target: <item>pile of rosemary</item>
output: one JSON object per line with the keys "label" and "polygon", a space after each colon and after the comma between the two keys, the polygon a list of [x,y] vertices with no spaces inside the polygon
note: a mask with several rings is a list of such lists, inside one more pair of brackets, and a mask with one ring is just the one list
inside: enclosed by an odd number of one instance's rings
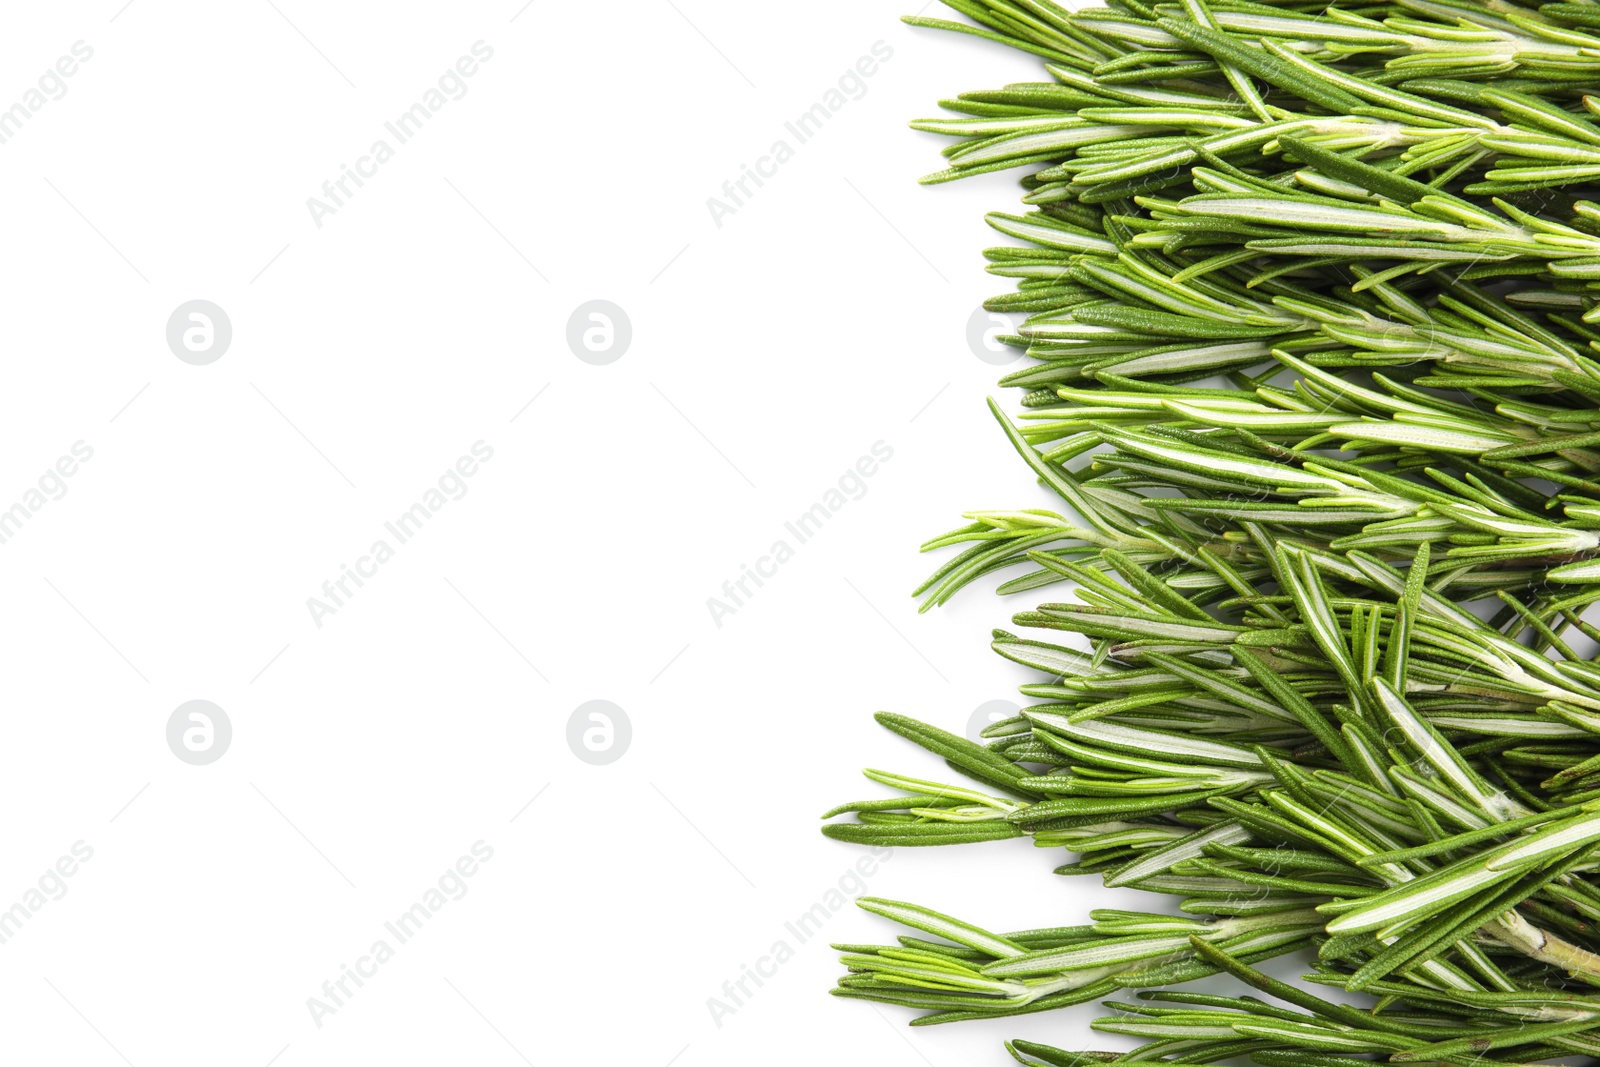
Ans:
{"label": "pile of rosemary", "polygon": [[[912,904],[863,897],[860,906],[911,929],[892,946],[846,945],[837,994],[922,1009],[918,1024],[1010,1015],[1127,994],[1095,1028],[1148,1040],[1136,1053],[1080,1053],[1013,1041],[1018,1060],[1067,1067],[1114,1061],[1209,1063],[1243,1055],[1267,1067],[1337,1067],[1369,1057],[1466,1065],[1600,1054],[1600,669],[1591,659],[1600,631],[1583,616],[1600,592],[1600,2],[1401,0],[1325,7],[1324,0],[1123,0],[1071,13],[1047,0],[944,0],[972,22],[906,21],[978,35],[1041,57],[1048,78],[942,101],[951,116],[912,125],[956,138],[933,182],[1021,167],[1024,207],[988,219],[1016,244],[988,250],[989,270],[1018,284],[985,306],[1027,316],[1012,342],[1031,359],[1001,383],[1023,390],[1020,418],[991,409],[1022,459],[1064,508],[976,512],[925,549],[963,546],[918,591],[932,607],[990,572],[1006,572],[1002,594],[1072,587],[1012,621],[1036,637],[995,630],[993,649],[1040,674],[1021,691],[1035,703],[974,741],[889,713],[880,723],[945,760],[968,786],[868,770],[898,795],[838,806],[824,832],[843,841],[896,845],[961,844],[1025,836],[1078,857],[1057,870],[1172,897],[1177,909],[1091,911],[1083,924],[999,934]],[[1169,987],[1225,971],[1267,997],[1176,992]],[[1311,962],[1303,984],[1278,982],[1251,964],[1300,949]]]}

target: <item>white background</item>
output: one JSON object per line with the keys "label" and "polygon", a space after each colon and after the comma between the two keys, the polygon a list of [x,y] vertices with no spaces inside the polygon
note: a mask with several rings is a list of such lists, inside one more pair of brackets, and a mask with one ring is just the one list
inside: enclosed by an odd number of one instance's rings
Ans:
{"label": "white background", "polygon": [[[15,102],[80,39],[94,55],[0,150],[6,387],[0,393],[0,510],[17,502],[80,439],[94,455],[0,550],[5,710],[0,910],[17,902],[79,840],[94,854],[0,951],[0,1058],[9,1063],[131,1064],[552,1063],[578,1055],[651,1067],[783,1062],[1002,1063],[1009,1035],[1100,1048],[1076,1012],[911,1031],[907,1012],[827,997],[839,967],[821,937],[800,946],[783,925],[820,901],[864,852],[820,837],[817,816],[833,803],[883,792],[857,774],[862,765],[941,775],[943,766],[871,722],[885,708],[960,730],[979,702],[1011,695],[1024,674],[986,651],[986,632],[1018,608],[976,588],[947,609],[919,616],[909,590],[938,562],[915,547],[974,507],[1048,506],[982,408],[1000,372],[968,350],[967,317],[1006,281],[982,274],[983,210],[1015,210],[1014,175],[921,189],[942,141],[905,129],[944,95],[1043,76],[1035,59],[974,40],[903,26],[903,1],[780,6],[688,1],[313,5],[300,0],[102,0],[74,5],[7,5],[0,41],[0,109]],[[1097,886],[1048,873],[1068,856],[1018,843],[895,853],[866,887],[1005,929],[1082,922]],[[480,439],[495,451],[466,487],[319,629],[306,604]],[[480,39],[494,58],[319,229],[305,206]],[[306,1005],[480,839],[494,858],[320,1028]],[[754,597],[716,627],[705,602],[758,557],[880,440],[894,456]],[[189,699],[214,700],[232,719],[232,747],[211,766],[187,766],[166,747],[167,717]],[[580,703],[600,697],[626,709],[634,739],[618,762],[590,767],[567,749],[566,720]],[[209,367],[180,363],[163,336],[172,309],[202,297],[230,315],[232,347]],[[592,367],[566,347],[568,315],[595,297],[625,308],[634,339],[617,363]],[[785,130],[881,40],[894,53],[804,146]],[[719,228],[705,203],[781,137],[795,155]],[[796,955],[719,1027],[706,1002],[782,939]],[[830,919],[826,940],[886,941],[897,929],[850,906]]]}

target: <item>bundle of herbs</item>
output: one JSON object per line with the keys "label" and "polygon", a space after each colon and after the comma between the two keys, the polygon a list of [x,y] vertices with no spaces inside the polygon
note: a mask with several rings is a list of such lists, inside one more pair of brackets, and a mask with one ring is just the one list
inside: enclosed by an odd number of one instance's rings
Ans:
{"label": "bundle of herbs", "polygon": [[[1095,1028],[1148,1040],[1136,1053],[1075,1053],[1014,1041],[1017,1059],[1068,1067],[1118,1060],[1205,1063],[1246,1055],[1266,1067],[1322,1067],[1376,1055],[1396,1061],[1520,1062],[1600,1052],[1600,671],[1590,658],[1600,632],[1584,615],[1600,591],[1600,2],[1413,0],[1330,7],[1320,0],[1122,0],[1072,13],[1046,0],[944,0],[972,22],[906,20],[977,35],[1042,57],[1048,78],[942,101],[950,116],[912,125],[956,138],[933,182],[1022,167],[1023,208],[987,220],[1017,244],[988,250],[989,270],[1018,284],[985,306],[1026,317],[1010,342],[1030,359],[1001,383],[1022,390],[1020,416],[990,407],[1021,458],[1063,508],[975,512],[925,549],[959,548],[918,591],[929,608],[994,572],[1005,595],[1071,585],[994,633],[994,651],[1039,673],[1021,692],[1034,703],[973,741],[895,714],[878,721],[946,761],[970,785],[868,770],[897,795],[838,806],[824,832],[843,841],[896,845],[964,844],[1018,837],[1077,856],[1056,871],[1175,897],[1176,911],[1092,910],[1081,925],[998,934],[914,904],[863,897],[862,907],[911,929],[893,945],[846,945],[837,994],[921,1009],[920,1024],[1034,1012],[1136,991]],[[1186,992],[1168,987],[1225,971],[1269,998]],[[1252,964],[1299,950],[1313,959],[1303,985],[1274,980]]]}

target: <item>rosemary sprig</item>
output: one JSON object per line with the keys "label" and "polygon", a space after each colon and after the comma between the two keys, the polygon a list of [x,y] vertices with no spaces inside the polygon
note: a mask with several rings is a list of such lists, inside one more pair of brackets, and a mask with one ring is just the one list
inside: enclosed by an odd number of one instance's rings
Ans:
{"label": "rosemary sprig", "polygon": [[[1046,0],[945,0],[976,25],[913,17],[909,22],[976,34],[1042,57],[1049,80],[963,94],[916,128],[956,138],[929,183],[1023,167],[1024,209],[988,217],[1012,244],[987,250],[990,271],[1017,284],[987,306],[1027,316],[1012,342],[1031,360],[1001,383],[1024,391],[1018,420],[990,406],[1020,457],[1063,508],[976,512],[925,549],[959,548],[917,592],[929,608],[991,572],[1011,571],[1002,594],[1068,584],[1072,593],[1013,616],[1017,629],[1077,635],[994,633],[995,651],[1041,673],[1021,691],[1035,702],[975,743],[900,715],[879,721],[943,759],[972,786],[868,771],[901,795],[839,806],[825,832],[838,840],[915,845],[1021,838],[1078,856],[1057,870],[1176,897],[1179,915],[1093,910],[1086,925],[999,935],[915,905],[864,898],[862,907],[916,930],[892,946],[847,946],[838,994],[924,1009],[921,1023],[1033,1012],[1143,988],[1095,1028],[1148,1039],[1129,1059],[1203,1063],[1246,1054],[1265,1067],[1321,1067],[1365,1054],[1466,1065],[1600,1053],[1600,879],[1600,670],[1586,657],[1600,633],[1583,615],[1600,594],[1600,210],[1600,5],[1503,0],[1386,0],[1346,9],[1312,0],[1123,0],[1071,13]],[[1337,1004],[1256,971],[1253,961],[1310,946],[1318,955],[1307,981],[1380,997],[1370,1009]],[[1248,998],[1152,990],[1223,971],[1292,1008]],[[1123,1057],[1012,1042],[1018,1061],[1076,1067]]]}

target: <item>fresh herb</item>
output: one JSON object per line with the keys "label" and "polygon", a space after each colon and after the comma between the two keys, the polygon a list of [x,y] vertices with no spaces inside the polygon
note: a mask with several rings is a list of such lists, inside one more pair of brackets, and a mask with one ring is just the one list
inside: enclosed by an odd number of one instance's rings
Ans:
{"label": "fresh herb", "polygon": [[[882,724],[940,757],[971,786],[867,771],[901,795],[839,806],[824,832],[842,841],[894,845],[967,844],[1021,836],[1079,857],[1059,870],[1176,898],[1178,914],[1093,910],[1086,925],[998,934],[916,905],[863,897],[861,907],[912,929],[893,946],[841,946],[848,972],[834,993],[923,1010],[919,1024],[1016,1014],[1144,990],[1094,1027],[1148,1041],[1131,1059],[1204,1064],[1246,1054],[1265,1067],[1323,1067],[1363,1055],[1447,1063],[1524,1062],[1600,1051],[1600,668],[1589,659],[1600,632],[1584,615],[1600,593],[1600,5],[1589,0],[1528,7],[1506,0],[1389,0],[1346,8],[1299,0],[1125,0],[1071,13],[1046,0],[944,0],[976,25],[916,17],[907,22],[974,34],[1040,56],[1051,79],[960,95],[915,128],[956,137],[934,182],[1023,167],[1024,211],[989,215],[991,227],[1020,243],[988,250],[989,270],[1018,284],[987,307],[1027,315],[1012,343],[1032,360],[1001,383],[1024,391],[1020,419],[990,408],[1023,461],[1065,508],[975,512],[925,549],[961,548],[917,592],[931,608],[982,576],[1007,571],[1006,595],[1070,582],[1072,595],[1014,615],[1017,629],[1078,634],[1085,650],[997,629],[994,651],[1041,674],[1021,691],[1035,703],[974,742],[904,716],[880,714]],[[1253,963],[1304,948],[1317,953],[1306,982],[1378,998],[1357,1008],[1264,975]],[[1280,1003],[1158,989],[1224,971]],[[1012,1042],[1020,1062],[1076,1067],[1120,1057]]]}

